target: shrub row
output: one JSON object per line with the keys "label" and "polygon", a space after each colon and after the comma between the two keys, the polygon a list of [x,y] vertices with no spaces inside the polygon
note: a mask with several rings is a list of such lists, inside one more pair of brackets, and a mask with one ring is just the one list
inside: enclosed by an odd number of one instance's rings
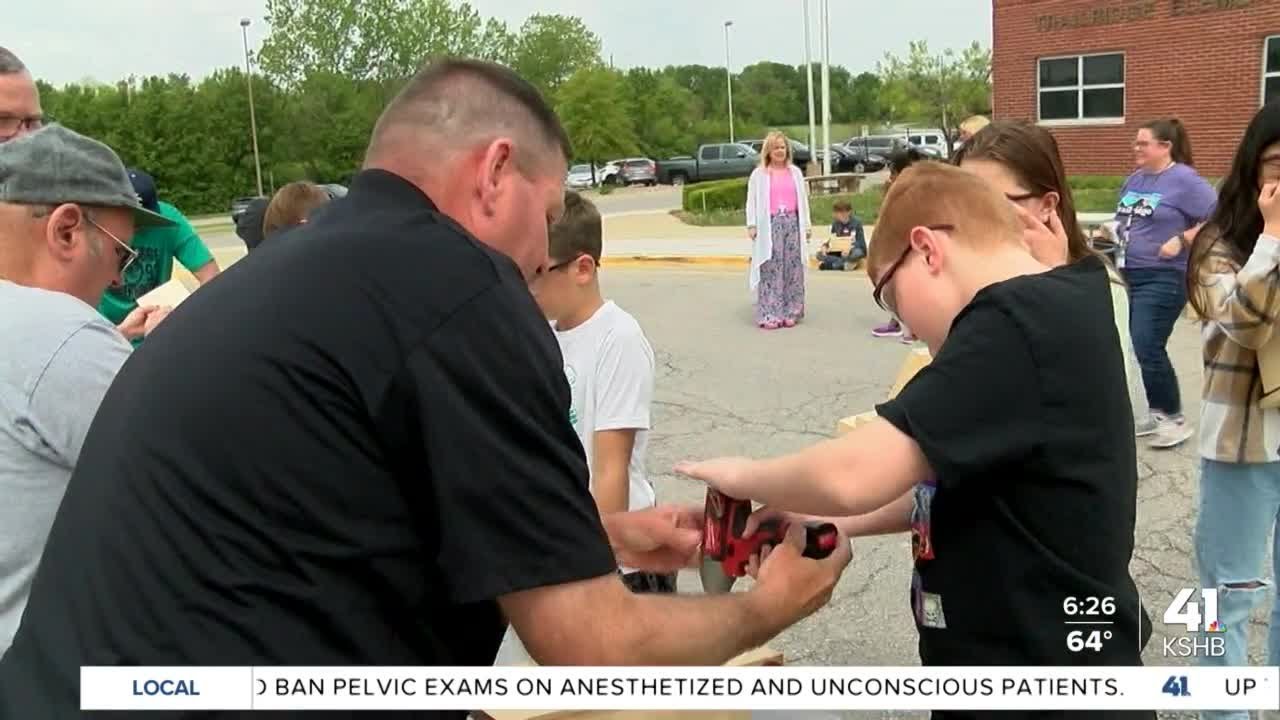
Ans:
{"label": "shrub row", "polygon": [[747,193],[747,177],[685,185],[682,192],[682,208],[688,212],[699,212],[717,210],[740,210],[745,208]]}

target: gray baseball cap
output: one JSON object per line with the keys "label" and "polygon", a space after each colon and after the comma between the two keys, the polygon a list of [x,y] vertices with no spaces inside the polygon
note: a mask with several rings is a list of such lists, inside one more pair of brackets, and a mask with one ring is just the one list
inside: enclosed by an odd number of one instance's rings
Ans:
{"label": "gray baseball cap", "polygon": [[25,136],[0,144],[0,203],[32,205],[53,205],[72,203],[92,207],[126,208],[132,210],[136,227],[175,225],[168,218],[143,208],[122,162],[116,153],[106,145],[57,124],[51,124]]}

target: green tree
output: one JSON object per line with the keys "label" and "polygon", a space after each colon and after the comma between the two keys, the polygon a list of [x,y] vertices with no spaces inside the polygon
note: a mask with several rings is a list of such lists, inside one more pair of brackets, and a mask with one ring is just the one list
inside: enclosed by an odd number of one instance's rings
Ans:
{"label": "green tree", "polygon": [[266,19],[271,28],[259,54],[259,63],[265,73],[279,84],[294,87],[312,74],[326,73],[358,80],[402,80],[417,70],[427,59],[441,55],[466,56],[509,62],[515,44],[504,23],[492,19],[485,22],[467,2],[455,4],[449,0],[267,0]]}
{"label": "green tree", "polygon": [[936,123],[945,133],[950,147],[953,128],[971,114],[989,111],[991,59],[990,51],[975,43],[959,52],[949,49],[932,55],[926,41],[911,41],[906,57],[900,57],[887,53],[879,68],[883,83],[881,102],[889,107],[894,118],[913,117]]}
{"label": "green tree", "polygon": [[879,96],[882,88],[881,78],[877,75],[869,72],[862,72],[852,79],[848,94],[849,106],[849,113],[847,117],[852,120],[865,120],[881,121],[885,120]]}
{"label": "green tree", "polygon": [[559,87],[578,71],[600,65],[601,41],[578,17],[550,14],[535,14],[526,19],[516,35],[511,66],[549,98],[553,98]]}
{"label": "green tree", "polygon": [[629,109],[635,128],[640,151],[649,157],[660,158],[691,153],[697,142],[693,129],[699,119],[698,104],[692,92],[676,83],[672,77],[646,68],[633,68],[627,72],[625,94],[629,101]]}
{"label": "green tree", "polygon": [[789,125],[807,122],[806,88],[802,68],[771,62],[761,62],[746,67],[734,78],[735,102],[735,114],[745,121],[768,125]]}
{"label": "green tree", "polygon": [[580,69],[564,82],[558,93],[557,110],[573,145],[575,157],[592,164],[593,169],[601,161],[610,157],[633,154],[636,149],[636,137],[626,92],[627,85],[620,73],[598,66]]}

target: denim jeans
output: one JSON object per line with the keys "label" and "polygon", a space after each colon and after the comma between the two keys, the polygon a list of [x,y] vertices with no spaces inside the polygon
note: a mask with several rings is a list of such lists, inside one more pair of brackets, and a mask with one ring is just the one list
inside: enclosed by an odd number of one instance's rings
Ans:
{"label": "denim jeans", "polygon": [[1124,276],[1129,286],[1130,300],[1130,331],[1146,388],[1150,410],[1176,416],[1182,411],[1178,381],[1167,352],[1166,346],[1176,321],[1183,311],[1187,301],[1183,271],[1176,269],[1142,269],[1125,269]]}
{"label": "denim jeans", "polygon": [[[1275,535],[1277,515],[1280,511],[1280,463],[1227,463],[1202,459],[1200,488],[1199,515],[1194,538],[1201,588],[1218,588],[1218,620],[1224,627],[1224,655],[1218,658],[1202,657],[1201,664],[1215,666],[1248,665],[1249,619],[1252,609],[1269,595],[1274,599],[1274,579],[1268,579],[1263,567],[1269,538],[1273,548],[1273,578],[1280,575],[1280,535]],[[1268,630],[1268,664],[1280,663],[1280,607],[1273,604]],[[1205,718],[1248,718],[1244,711],[1202,713]]]}

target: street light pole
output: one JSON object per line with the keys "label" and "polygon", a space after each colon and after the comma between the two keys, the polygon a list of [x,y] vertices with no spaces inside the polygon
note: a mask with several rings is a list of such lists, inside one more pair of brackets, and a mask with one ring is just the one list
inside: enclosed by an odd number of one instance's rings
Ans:
{"label": "street light pole", "polygon": [[815,108],[814,87],[812,69],[812,56],[810,35],[811,31],[811,17],[809,9],[809,0],[803,0],[804,37],[805,49],[805,72],[807,83],[807,92],[809,131],[808,142],[811,153],[816,152],[817,135],[815,121]]}
{"label": "street light pole", "polygon": [[735,142],[732,91],[732,76],[730,60],[729,29],[733,24],[733,21],[729,20],[724,22],[725,45],[726,57],[726,68],[728,95],[729,143]]}
{"label": "street light pole", "polygon": [[822,54],[822,107],[823,129],[823,175],[831,175],[830,128],[830,75],[829,71],[830,53],[829,0],[821,0],[821,21],[820,26]]}
{"label": "street light pole", "polygon": [[256,126],[256,119],[252,89],[252,75],[247,38],[247,29],[251,21],[247,18],[241,18],[240,23],[244,48],[246,71],[246,85],[247,83],[251,125],[251,129],[257,185],[257,192],[259,196],[264,195]]}

